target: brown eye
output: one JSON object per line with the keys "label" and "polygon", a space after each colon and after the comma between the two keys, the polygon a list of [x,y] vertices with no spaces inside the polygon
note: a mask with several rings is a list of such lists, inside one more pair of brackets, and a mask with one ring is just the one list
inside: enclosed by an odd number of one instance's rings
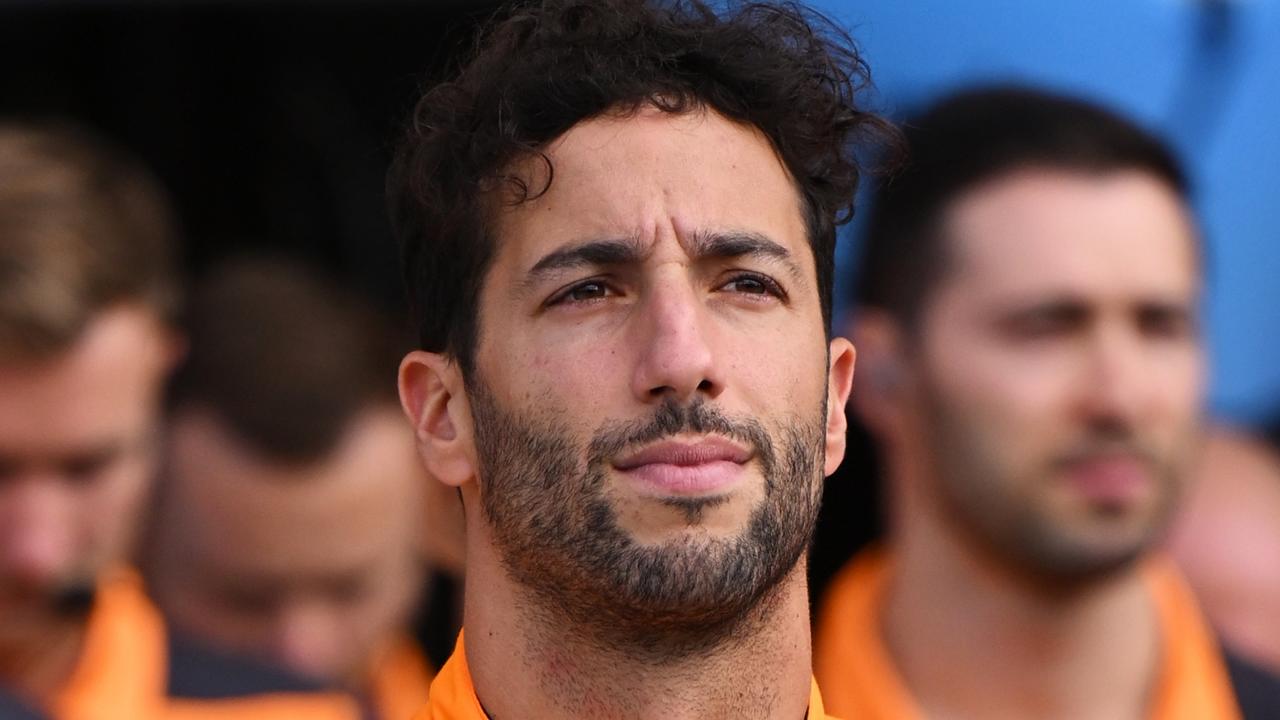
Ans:
{"label": "brown eye", "polygon": [[113,452],[97,452],[69,458],[64,462],[62,469],[65,480],[73,485],[85,486],[90,485],[102,476],[111,466],[117,458],[117,454]]}
{"label": "brown eye", "polygon": [[1073,303],[1052,303],[1012,313],[1002,320],[1001,324],[1008,337],[1020,341],[1039,341],[1067,337],[1084,329],[1090,321],[1090,312],[1087,307]]}
{"label": "brown eye", "polygon": [[1191,337],[1195,334],[1195,326],[1194,313],[1184,308],[1171,305],[1167,306],[1155,306],[1143,308],[1138,312],[1137,323],[1140,330],[1146,337],[1169,340],[1179,340]]}
{"label": "brown eye", "polygon": [[770,291],[762,282],[757,279],[748,277],[733,280],[729,285],[734,291],[751,294],[765,294]]}
{"label": "brown eye", "polygon": [[588,306],[604,300],[621,294],[615,286],[607,279],[590,279],[583,280],[559,290],[549,299],[545,303],[544,307],[565,306],[571,307],[579,305]]}
{"label": "brown eye", "polygon": [[17,477],[21,469],[20,464],[17,459],[13,459],[0,456],[0,484]]}
{"label": "brown eye", "polygon": [[768,277],[754,273],[743,273],[735,276],[721,286],[719,290],[750,296],[770,296],[782,299],[786,297],[785,293],[777,283]]}
{"label": "brown eye", "polygon": [[595,281],[580,284],[571,289],[566,296],[568,300],[577,301],[585,301],[602,298],[607,295],[607,289],[604,283]]}

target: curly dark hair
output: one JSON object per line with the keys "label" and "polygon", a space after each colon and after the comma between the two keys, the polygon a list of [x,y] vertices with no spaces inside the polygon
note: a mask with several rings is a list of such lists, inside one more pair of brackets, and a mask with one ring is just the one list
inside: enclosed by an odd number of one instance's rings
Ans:
{"label": "curly dark hair", "polygon": [[402,244],[403,270],[422,348],[448,354],[469,372],[478,330],[477,309],[480,287],[496,247],[486,217],[491,192],[504,190],[504,201],[518,204],[546,192],[547,185],[532,187],[510,171],[521,159],[537,158],[547,166],[546,183],[553,182],[554,169],[542,148],[580,122],[608,112],[626,114],[650,105],[670,114],[709,108],[732,120],[755,126],[767,136],[795,181],[803,202],[825,321],[830,322],[836,226],[848,220],[860,174],[858,150],[866,142],[895,137],[889,123],[854,103],[870,82],[868,69],[848,34],[830,20],[797,4],[732,3],[721,13],[699,0],[659,3],[636,0],[553,0],[515,8],[481,34],[473,55],[452,80],[434,86],[419,100],[389,174],[387,187],[392,223]]}

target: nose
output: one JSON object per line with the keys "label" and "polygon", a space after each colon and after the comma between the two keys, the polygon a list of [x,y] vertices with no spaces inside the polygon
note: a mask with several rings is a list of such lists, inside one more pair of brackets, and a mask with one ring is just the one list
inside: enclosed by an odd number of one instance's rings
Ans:
{"label": "nose", "polygon": [[344,645],[340,623],[334,612],[320,600],[302,599],[290,603],[283,609],[279,617],[274,639],[273,655],[284,666],[305,676],[331,683],[339,683],[345,680]]}
{"label": "nose", "polygon": [[1090,351],[1089,373],[1083,379],[1084,410],[1092,424],[1128,429],[1138,421],[1149,402],[1152,388],[1151,375],[1154,368],[1148,366],[1141,338],[1136,333],[1117,327],[1100,329],[1095,336]]}
{"label": "nose", "polygon": [[716,364],[715,342],[711,334],[714,330],[705,305],[687,281],[672,281],[653,288],[642,307],[643,316],[635,341],[639,346],[632,387],[634,395],[643,402],[661,402],[669,397],[683,404],[699,393],[711,400],[723,391],[723,382]]}
{"label": "nose", "polygon": [[23,477],[7,479],[0,489],[0,577],[6,582],[36,590],[44,590],[63,578],[72,564],[75,545],[75,527],[74,508],[67,488],[55,477],[38,474],[31,474]]}

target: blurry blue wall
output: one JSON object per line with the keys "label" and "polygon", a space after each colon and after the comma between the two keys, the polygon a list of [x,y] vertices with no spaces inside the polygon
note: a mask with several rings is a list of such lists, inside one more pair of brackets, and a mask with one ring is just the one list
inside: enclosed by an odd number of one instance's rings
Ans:
{"label": "blurry blue wall", "polygon": [[[1128,113],[1173,143],[1194,179],[1197,209],[1208,241],[1209,291],[1205,316],[1212,355],[1211,408],[1221,418],[1246,423],[1262,422],[1280,411],[1280,0],[981,0],[814,0],[816,5],[853,30],[871,66],[882,110],[898,118],[944,93],[975,81],[1016,81],[1033,83],[1089,97]],[[853,262],[858,227],[856,221],[842,242],[839,259],[846,279]]]}

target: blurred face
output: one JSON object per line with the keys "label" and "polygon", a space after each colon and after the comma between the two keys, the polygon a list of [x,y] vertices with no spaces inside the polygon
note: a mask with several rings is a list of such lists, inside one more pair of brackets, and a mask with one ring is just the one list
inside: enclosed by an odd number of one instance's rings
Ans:
{"label": "blurred face", "polygon": [[[647,109],[630,118],[605,117],[580,123],[549,147],[556,178],[545,196],[500,212],[497,253],[483,285],[475,372],[467,386],[479,467],[479,489],[484,521],[508,573],[557,612],[611,637],[661,644],[665,637],[690,643],[746,612],[795,567],[810,538],[823,474],[839,463],[843,444],[827,446],[828,355],[815,274],[797,192],[765,137],[709,111],[676,117]],[[843,372],[851,373],[852,349],[842,340],[833,344]],[[830,401],[839,414],[844,395]]]}
{"label": "blurred face", "polygon": [[178,414],[173,423],[169,480],[161,504],[155,557],[149,579],[160,606],[177,628],[213,644],[263,658],[322,681],[362,689],[378,650],[403,631],[424,578],[419,551],[424,478],[414,458],[412,437],[394,406],[360,415],[334,452],[316,462],[300,466],[284,465],[260,457],[209,414],[191,409]]}
{"label": "blurred face", "polygon": [[1201,401],[1203,360],[1196,319],[1200,279],[1193,228],[1177,196],[1158,180],[1135,172],[1094,175],[1027,170],[982,186],[955,202],[947,218],[951,268],[931,299],[919,333],[915,429],[933,466],[931,491],[944,517],[984,549],[1035,575],[1056,579],[1086,577],[1125,566],[1150,545],[1178,500],[1196,442]]}
{"label": "blurred face", "polygon": [[46,634],[53,624],[82,621],[88,595],[100,570],[122,561],[139,519],[139,507],[153,475],[160,389],[171,361],[170,338],[159,322],[144,309],[122,306],[99,313],[72,347],[52,358],[20,363],[0,362],[0,661],[32,642],[47,642]]}

